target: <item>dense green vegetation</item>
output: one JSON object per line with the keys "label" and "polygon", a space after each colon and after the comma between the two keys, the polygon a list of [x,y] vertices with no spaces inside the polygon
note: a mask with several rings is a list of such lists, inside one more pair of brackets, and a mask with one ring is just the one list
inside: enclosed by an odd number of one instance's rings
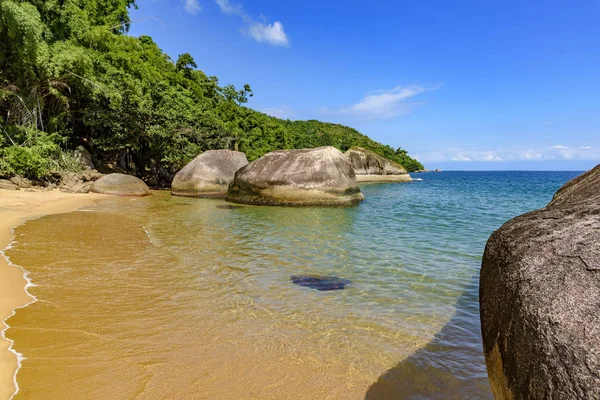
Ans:
{"label": "dense green vegetation", "polygon": [[332,145],[342,150],[355,146],[361,146],[403,164],[410,171],[423,167],[400,149],[396,150],[376,142],[348,127],[316,121],[286,121],[271,117],[243,106],[253,94],[249,84],[239,90],[231,85],[220,86],[217,78],[203,74],[190,54],[182,54],[175,61],[160,50],[149,36],[136,38],[125,35],[131,23],[127,8],[136,6],[134,0],[0,0],[0,171],[40,178],[52,171],[74,168],[72,149],[79,145],[86,147],[96,160],[115,163],[130,172],[145,177],[169,174],[179,169],[199,153],[207,149],[228,148],[243,151],[253,160],[272,150]]}

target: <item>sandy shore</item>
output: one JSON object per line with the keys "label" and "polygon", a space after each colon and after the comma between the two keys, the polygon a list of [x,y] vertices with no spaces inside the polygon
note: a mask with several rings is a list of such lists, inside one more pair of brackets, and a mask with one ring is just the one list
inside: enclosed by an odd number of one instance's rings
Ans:
{"label": "sandy shore", "polygon": [[[98,199],[106,198],[106,196],[97,194],[69,194],[58,191],[42,192],[8,191],[0,189],[0,249],[5,249],[12,240],[12,229],[29,219],[40,217],[45,215],[71,212],[79,208],[93,204]],[[21,269],[9,265],[4,257],[0,256],[0,331],[5,330],[5,324],[1,322],[11,315],[14,309],[25,305],[33,299],[25,291],[26,282]],[[0,400],[9,399],[13,394],[15,390],[13,378],[17,367],[17,356],[9,351],[10,342],[0,338]]]}

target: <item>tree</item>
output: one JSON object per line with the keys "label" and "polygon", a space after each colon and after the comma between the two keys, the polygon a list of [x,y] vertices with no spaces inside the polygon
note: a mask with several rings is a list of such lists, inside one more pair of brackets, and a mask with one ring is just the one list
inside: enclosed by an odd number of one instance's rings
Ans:
{"label": "tree", "polygon": [[191,79],[192,75],[192,70],[198,67],[193,58],[189,53],[185,53],[178,56],[176,63],[176,70],[182,72],[186,78]]}
{"label": "tree", "polygon": [[231,101],[235,102],[239,105],[243,104],[248,102],[248,97],[253,97],[253,92],[249,84],[245,84],[243,89],[237,91],[234,85],[227,85],[221,89],[221,93],[227,101]]}

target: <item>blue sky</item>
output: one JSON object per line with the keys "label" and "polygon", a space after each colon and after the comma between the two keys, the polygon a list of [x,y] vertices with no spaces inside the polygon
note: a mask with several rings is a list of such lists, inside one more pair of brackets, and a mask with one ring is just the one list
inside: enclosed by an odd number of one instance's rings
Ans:
{"label": "blue sky", "polygon": [[280,117],[294,119],[317,119],[349,125],[385,144],[406,149],[428,167],[459,170],[518,169],[584,170],[600,164],[600,1],[372,1],[176,0],[137,0],[138,10],[132,11],[131,35],[149,34],[175,60],[180,53],[189,52],[205,74],[218,76],[221,83],[239,86],[249,82],[255,94],[247,106]]}

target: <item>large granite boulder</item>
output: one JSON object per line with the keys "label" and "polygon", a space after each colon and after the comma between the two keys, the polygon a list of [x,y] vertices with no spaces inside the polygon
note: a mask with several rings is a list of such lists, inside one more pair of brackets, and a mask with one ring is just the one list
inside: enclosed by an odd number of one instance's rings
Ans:
{"label": "large granite boulder", "polygon": [[90,192],[113,195],[124,196],[130,196],[141,197],[151,195],[152,193],[146,184],[140,179],[134,176],[117,173],[111,173],[113,174],[106,175],[95,181],[94,181],[89,190]]}
{"label": "large granite boulder", "polygon": [[349,205],[357,203],[363,200],[363,196],[358,186],[354,172],[347,158],[338,150],[333,147],[328,146],[312,149],[274,151],[251,163],[237,171],[233,181],[230,185],[226,200],[238,203],[262,205],[277,205],[310,206],[319,205],[328,206]]}
{"label": "large granite boulder", "polygon": [[483,258],[480,280],[480,307],[483,342],[487,367],[494,394],[497,399],[600,399],[600,165],[561,187],[547,207],[518,217],[506,223],[489,238]]}
{"label": "large granite boulder", "polygon": [[350,161],[359,182],[409,182],[413,179],[402,166],[371,151],[359,147],[355,147],[347,151],[345,154]]}
{"label": "large granite boulder", "polygon": [[235,172],[249,163],[245,154],[240,152],[228,150],[209,150],[199,155],[176,174],[171,185],[171,193],[176,196],[197,197],[224,197],[227,192],[229,184],[233,180]]}

